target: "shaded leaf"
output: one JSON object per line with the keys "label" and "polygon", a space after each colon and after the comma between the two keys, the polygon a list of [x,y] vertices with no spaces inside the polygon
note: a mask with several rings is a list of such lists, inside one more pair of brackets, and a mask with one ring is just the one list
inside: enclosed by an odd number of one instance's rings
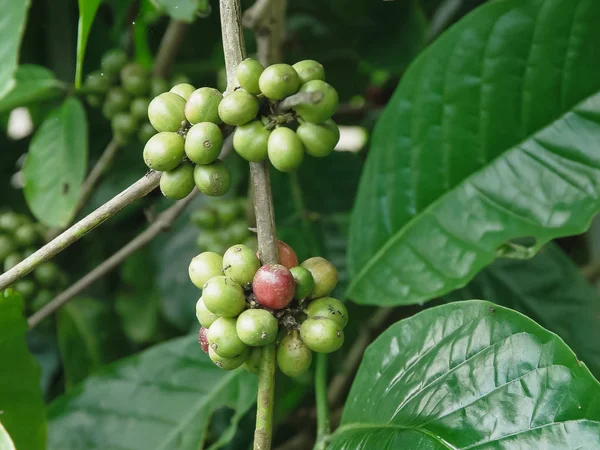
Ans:
{"label": "shaded leaf", "polygon": [[98,8],[102,0],[78,0],[79,8],[78,36],[77,47],[76,75],[75,78],[75,87],[77,88],[81,87],[83,62],[89,34],[91,28]]}
{"label": "shaded leaf", "polygon": [[26,161],[23,169],[25,198],[32,212],[39,221],[48,226],[55,227],[65,226],[71,219],[79,197],[81,186],[85,176],[87,157],[87,125],[85,111],[79,100],[69,97],[61,106],[48,115],[32,139]]}
{"label": "shaded leaf", "polygon": [[39,102],[58,97],[63,94],[62,83],[56,79],[53,72],[43,67],[34,65],[20,65],[15,74],[15,85],[5,97],[0,100],[0,113],[4,112],[8,112],[17,107],[24,106],[34,102]]}
{"label": "shaded leaf", "polygon": [[169,341],[109,366],[103,373],[90,377],[73,393],[60,398],[49,406],[48,415],[50,425],[49,450],[74,450],[120,448],[147,450],[151,448],[157,450],[198,450],[206,437],[206,428],[212,414],[216,409],[226,406],[236,411],[229,429],[222,437],[222,445],[231,439],[240,418],[255,403],[256,377],[242,370],[227,372],[217,368],[201,350],[197,342],[197,337],[193,335]]}
{"label": "shaded leaf", "polygon": [[559,450],[594,449],[600,447],[600,385],[560,338],[519,313],[484,301],[473,300],[432,308],[393,325],[368,348],[350,392],[342,417],[342,422],[328,449],[332,450],[391,449],[401,448],[405,450],[514,449],[538,448]]}
{"label": "shaded leaf", "polygon": [[29,0],[0,0],[0,11],[2,11],[2,20],[0,20],[0,61],[3,61],[0,65],[0,99],[6,95],[14,86],[15,82],[13,78],[17,65],[21,38],[24,32],[26,24],[27,12],[30,3]]}
{"label": "shaded leaf", "polygon": [[23,314],[23,301],[20,295],[6,292],[0,294],[0,358],[3,368],[0,372],[0,407],[2,423],[9,433],[17,448],[31,450],[45,449],[46,431],[44,408],[40,386],[40,370],[27,348],[25,336],[28,326]]}
{"label": "shaded leaf", "polygon": [[193,22],[198,15],[210,11],[210,6],[207,0],[154,0],[158,8],[162,9],[173,19],[190,23]]}
{"label": "shaded leaf", "polygon": [[572,1],[510,0],[488,3],[460,21],[437,40],[410,67],[376,127],[366,167],[362,177],[352,219],[349,252],[349,267],[352,281],[347,294],[359,303],[390,305],[419,303],[465,285],[477,272],[495,259],[497,249],[520,236],[535,236],[534,251],[553,238],[585,231],[593,215],[600,210],[600,156],[596,144],[600,139],[600,59],[593,43],[600,39],[600,4],[594,0]]}

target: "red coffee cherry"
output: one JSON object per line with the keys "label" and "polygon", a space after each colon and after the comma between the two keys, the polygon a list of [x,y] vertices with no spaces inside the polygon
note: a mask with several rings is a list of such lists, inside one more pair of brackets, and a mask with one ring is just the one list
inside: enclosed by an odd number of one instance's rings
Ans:
{"label": "red coffee cherry", "polygon": [[254,277],[252,284],[254,294],[258,302],[265,307],[273,309],[283,309],[290,303],[293,298],[295,290],[295,284],[293,276],[287,268],[279,264],[268,264],[263,266],[259,269]]}
{"label": "red coffee cherry", "polygon": [[198,337],[199,344],[200,344],[203,351],[207,354],[208,354],[209,350],[209,346],[207,334],[207,329],[203,327],[200,327]]}

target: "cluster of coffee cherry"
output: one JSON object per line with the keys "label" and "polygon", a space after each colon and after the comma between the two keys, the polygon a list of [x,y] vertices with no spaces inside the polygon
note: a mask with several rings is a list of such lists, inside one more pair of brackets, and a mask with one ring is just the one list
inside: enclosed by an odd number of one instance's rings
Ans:
{"label": "cluster of coffee cherry", "polygon": [[338,300],[328,296],[336,286],[338,277],[335,267],[326,259],[319,257],[310,258],[299,265],[295,252],[288,244],[278,241],[280,264],[262,264],[253,250],[242,244],[231,246],[223,256],[213,252],[204,252],[193,258],[189,267],[189,276],[193,283],[203,291],[196,305],[196,315],[200,323],[199,341],[203,349],[218,367],[229,370],[236,369],[244,364],[248,370],[255,372],[260,358],[260,347],[277,342],[277,363],[282,372],[291,377],[299,376],[310,367],[313,352],[329,353],[338,350],[344,342],[344,329],[348,320],[348,314],[344,305]]}
{"label": "cluster of coffee cherry", "polygon": [[[0,212],[0,263],[5,273],[37,250],[43,243],[43,236],[46,230],[41,224],[35,223],[27,216],[10,211]],[[22,295],[30,310],[35,311],[39,309],[51,300],[64,285],[66,281],[65,275],[54,262],[47,262],[37,266],[33,273],[15,282],[11,287]]]}
{"label": "cluster of coffee cherry", "polygon": [[201,251],[209,251],[223,254],[227,249],[235,244],[240,242],[254,250],[258,249],[256,235],[249,231],[246,216],[246,210],[248,202],[246,198],[233,198],[231,199],[225,199],[206,205],[193,211],[190,218],[193,223],[201,229],[197,239],[197,245]]}

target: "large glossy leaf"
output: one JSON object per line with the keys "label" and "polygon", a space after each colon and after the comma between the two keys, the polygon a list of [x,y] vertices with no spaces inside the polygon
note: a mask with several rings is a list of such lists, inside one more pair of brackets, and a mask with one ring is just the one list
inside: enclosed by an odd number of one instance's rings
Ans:
{"label": "large glossy leaf", "polygon": [[98,8],[102,0],[78,0],[79,8],[78,38],[77,45],[77,57],[76,68],[75,85],[77,89],[81,86],[82,70],[87,42],[90,30],[92,25]]}
{"label": "large glossy leaf", "polygon": [[7,94],[10,89],[12,89],[15,83],[13,77],[15,71],[17,66],[21,37],[25,29],[27,12],[29,5],[29,0],[0,0],[0,9],[1,13],[0,28],[0,67],[0,98]]}
{"label": "large glossy leaf", "polygon": [[149,450],[198,450],[206,438],[206,428],[213,412],[220,407],[234,408],[235,412],[230,428],[221,436],[221,445],[231,439],[240,418],[254,404],[256,391],[256,377],[241,369],[229,372],[218,369],[200,349],[195,336],[188,336],[161,344],[135,356],[127,358],[108,367],[103,373],[90,377],[73,393],[60,398],[51,404],[48,410],[50,429],[48,450],[103,450],[110,449]]}
{"label": "large glossy leaf", "polygon": [[496,303],[519,311],[531,318],[544,327],[558,334],[575,352],[580,360],[586,363],[596,377],[600,378],[600,305],[600,296],[595,288],[589,284],[577,267],[558,246],[549,243],[533,259],[526,261],[500,259],[482,271],[465,287],[443,297],[445,301],[464,300],[474,298],[485,298]]}
{"label": "large glossy leaf", "polygon": [[20,65],[15,74],[15,85],[5,97],[0,100],[0,113],[7,112],[19,106],[24,106],[36,102],[58,97],[63,93],[62,87],[62,83],[56,79],[53,72],[43,67],[34,65]]}
{"label": "large glossy leaf", "polygon": [[25,339],[25,334],[27,330],[27,323],[23,315],[23,300],[18,294],[10,294],[6,292],[0,294],[0,359],[1,363],[0,378],[0,418],[18,449],[37,450],[45,449],[46,429],[42,396],[40,388],[40,370],[35,361],[28,351]]}
{"label": "large glossy leaf", "polygon": [[471,301],[454,303],[430,309],[393,325],[368,348],[346,403],[341,424],[328,450],[389,450],[393,449],[414,450],[504,449],[589,450],[600,448],[600,385],[560,338],[519,313],[484,301]]}
{"label": "large glossy leaf", "polygon": [[1,421],[0,423],[0,450],[15,450],[14,444],[8,433],[4,427],[3,427]]}
{"label": "large glossy leaf", "polygon": [[600,41],[600,3],[595,0],[505,0],[486,4],[456,24],[423,53],[409,69],[378,123],[353,212],[348,262],[353,280],[347,294],[359,303],[390,305],[422,302],[466,284],[479,270],[494,260],[499,250],[506,255],[507,243],[520,236],[534,236],[538,239],[530,254],[552,238],[582,232],[600,207],[600,155],[597,144],[600,132],[600,48],[592,43]]}
{"label": "large glossy leaf", "polygon": [[23,171],[25,197],[31,210],[38,220],[48,226],[58,227],[64,226],[70,221],[79,198],[80,189],[85,176],[87,157],[87,124],[85,111],[80,101],[75,98],[69,98],[58,108],[48,115],[32,139]]}

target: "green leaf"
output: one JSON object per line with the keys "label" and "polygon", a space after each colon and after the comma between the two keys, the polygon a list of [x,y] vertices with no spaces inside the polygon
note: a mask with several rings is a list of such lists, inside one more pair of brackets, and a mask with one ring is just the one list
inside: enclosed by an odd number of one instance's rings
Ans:
{"label": "green leaf", "polygon": [[0,113],[9,112],[16,107],[29,105],[30,103],[37,102],[60,97],[63,94],[62,83],[56,79],[53,72],[43,67],[35,65],[20,65],[15,74],[15,79],[16,83],[14,87],[0,102]]}
{"label": "green leaf", "polygon": [[5,428],[3,427],[1,421],[0,424],[0,450],[15,450],[15,447],[13,442],[11,438]]}
{"label": "green leaf", "polygon": [[82,298],[69,303],[59,311],[57,323],[57,337],[63,365],[65,381],[65,385],[68,390],[104,365],[115,360],[124,355],[127,348],[124,337],[120,329],[114,312],[110,310],[106,304],[87,298]]}
{"label": "green leaf", "polygon": [[444,296],[445,301],[464,300],[474,298],[485,298],[493,302],[516,310],[528,316],[544,327],[558,334],[575,352],[580,360],[586,363],[594,375],[600,379],[600,349],[597,344],[600,340],[600,296],[596,288],[590,285],[577,267],[559,247],[553,244],[548,244],[530,261],[498,260],[478,274],[466,287]]}
{"label": "green leaf", "polygon": [[23,315],[23,299],[17,294],[5,292],[0,294],[0,359],[3,363],[3,368],[0,372],[0,407],[2,423],[9,433],[17,448],[31,450],[45,449],[46,431],[43,402],[40,387],[40,370],[34,359],[28,351],[25,339],[25,334],[27,330],[27,323]]}
{"label": "green leaf", "polygon": [[600,3],[595,0],[562,1],[552,0],[507,0],[487,3],[459,22],[432,44],[409,69],[377,125],[353,213],[349,251],[349,265],[352,282],[347,294],[359,303],[389,305],[420,303],[465,285],[478,271],[496,259],[497,249],[507,249],[506,244],[521,236],[536,237],[532,252],[555,237],[580,233],[587,228],[592,216],[600,210],[600,153],[596,150],[600,135],[600,62],[592,43],[600,41]]}
{"label": "green leaf", "polygon": [[21,38],[25,29],[29,0],[0,0],[0,11],[2,11],[2,20],[0,20],[0,61],[3,61],[0,65],[0,99],[4,97],[13,87],[15,84],[13,77],[17,67]]}
{"label": "green leaf", "polygon": [[195,335],[169,341],[109,366],[103,373],[90,377],[74,393],[61,397],[50,405],[48,411],[50,430],[48,450],[87,450],[91,449],[168,450],[196,450],[201,448],[206,436],[206,429],[212,413],[218,408],[225,407],[233,408],[236,412],[228,431],[221,436],[222,445],[230,440],[241,417],[255,403],[256,377],[240,369],[229,373],[217,368],[201,350]]}
{"label": "green leaf", "polygon": [[32,212],[39,221],[48,226],[59,227],[67,225],[73,214],[79,197],[81,186],[85,177],[88,147],[87,136],[87,122],[84,108],[76,98],[68,98],[61,106],[48,115],[32,139],[26,161],[23,169],[25,198]]}
{"label": "green leaf", "polygon": [[194,21],[199,14],[204,14],[210,11],[210,6],[207,0],[154,0],[158,8],[163,10],[173,19],[190,23]]}
{"label": "green leaf", "polygon": [[82,71],[86,47],[89,34],[91,28],[98,8],[102,0],[78,0],[79,8],[78,36],[77,47],[77,57],[75,83],[75,88],[80,88],[82,79]]}
{"label": "green leaf", "polygon": [[600,385],[560,338],[519,313],[484,301],[475,300],[450,304],[430,309],[393,325],[368,348],[350,392],[339,428],[327,450],[393,449],[414,450],[507,449],[523,449],[568,450],[600,448]]}

